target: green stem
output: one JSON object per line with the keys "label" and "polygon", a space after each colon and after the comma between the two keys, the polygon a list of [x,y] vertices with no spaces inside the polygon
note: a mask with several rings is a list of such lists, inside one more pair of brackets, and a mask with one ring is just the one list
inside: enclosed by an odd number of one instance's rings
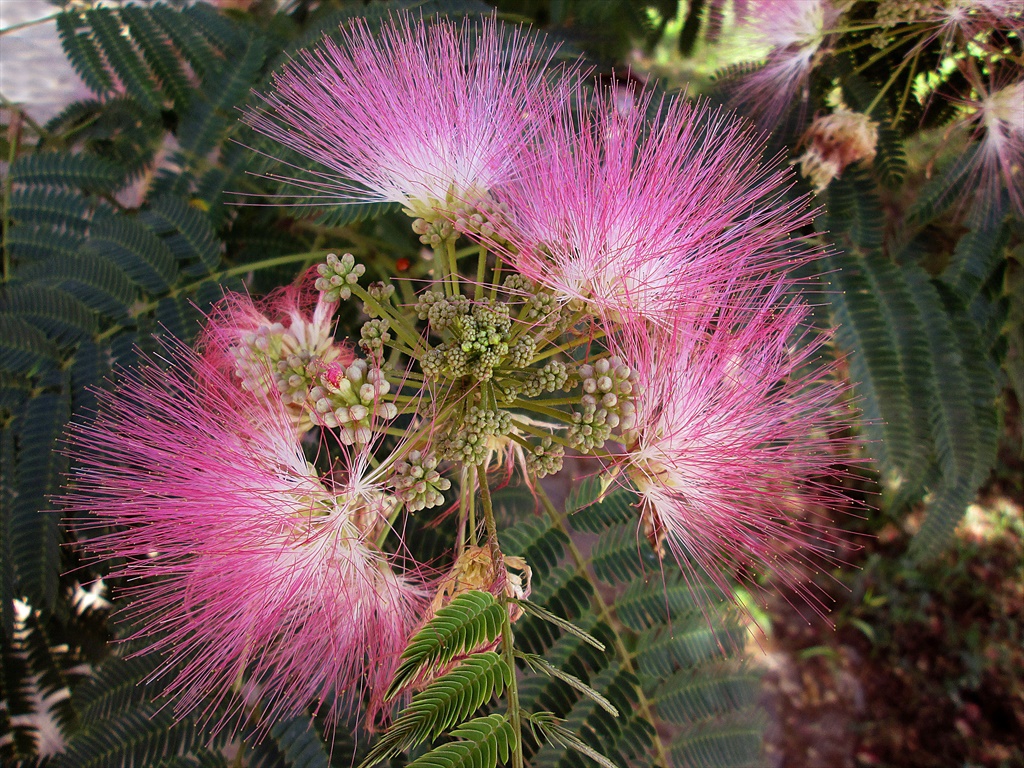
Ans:
{"label": "green stem", "polygon": [[[569,424],[573,423],[571,414],[547,406],[532,400],[521,400],[517,399],[514,404],[514,407],[534,412],[565,423]],[[572,402],[578,402],[578,397],[577,399]]]}
{"label": "green stem", "polygon": [[540,361],[582,345],[590,343],[604,335],[602,331],[599,335],[590,335],[572,340],[561,345],[549,348],[543,352],[536,354],[531,361],[531,365]]}
{"label": "green stem", "polygon": [[445,244],[446,251],[450,266],[452,284],[453,296],[459,295],[459,275],[457,259],[455,247],[455,240],[453,236],[447,240]]}
{"label": "green stem", "polygon": [[12,192],[12,179],[9,171],[17,155],[20,136],[19,113],[15,113],[9,128],[9,135],[8,172],[3,178],[2,195],[2,220],[0,224],[2,228],[2,242],[0,242],[0,251],[2,251],[2,284],[6,284],[10,277],[10,259],[8,241],[10,226],[10,200]]}
{"label": "green stem", "polygon": [[902,62],[898,65],[896,69],[863,113],[870,117],[875,108],[881,101],[888,90],[896,81],[901,72],[912,62],[916,62],[916,57],[910,59],[904,58]]}
{"label": "green stem", "polygon": [[351,287],[352,293],[374,310],[380,316],[389,320],[391,328],[411,350],[402,350],[408,354],[413,351],[410,356],[418,358],[422,353],[419,336],[407,326],[405,315],[398,314],[380,303],[358,284],[353,284]]}
{"label": "green stem", "polygon": [[[205,283],[260,270],[307,260],[313,257],[326,255],[329,251],[322,250],[286,255],[267,259],[238,266],[210,274],[205,277],[191,283],[173,289],[167,293],[165,297],[171,297],[192,292]],[[160,300],[154,300],[136,307],[132,316],[136,317],[157,307]],[[125,327],[121,325],[114,325],[96,336],[95,341],[101,341],[113,335]]]}
{"label": "green stem", "polygon": [[578,405],[581,401],[581,397],[578,395],[573,397],[567,397],[544,399],[537,399],[518,401],[520,403],[526,402],[533,403],[549,407],[568,405]]}
{"label": "green stem", "polygon": [[[612,614],[610,607],[602,596],[601,589],[594,581],[586,566],[586,560],[576,546],[560,515],[555,508],[540,482],[535,482],[537,494],[549,517],[553,526],[565,535],[567,548],[579,574],[589,582],[598,610],[598,618],[607,623],[612,630],[611,634],[614,639],[614,646],[625,670],[636,676],[636,670],[633,663],[633,657],[626,647],[622,639],[624,629],[620,623]],[[671,765],[668,754],[656,727],[656,720],[651,702],[638,682],[635,689],[637,696],[637,706],[640,713],[651,725],[654,733],[654,743],[657,756],[657,765],[667,768]]]}
{"label": "green stem", "polygon": [[58,12],[47,16],[10,25],[10,26],[0,29],[0,36],[2,36],[18,30],[28,28],[46,23],[54,20],[59,17],[61,12]]}
{"label": "green stem", "polygon": [[0,94],[0,104],[6,109],[12,112],[17,113],[22,121],[31,128],[34,133],[42,139],[49,141],[53,138],[49,131],[44,128],[27,114],[18,104],[9,100],[2,94]]}
{"label": "green stem", "polygon": [[[467,514],[468,512],[468,531],[467,542],[472,545],[475,545],[477,541],[477,527],[475,503],[475,494],[470,492],[467,499],[468,503]],[[467,483],[468,488],[471,490],[477,482],[477,474],[476,467],[472,465],[469,469]]]}
{"label": "green stem", "polygon": [[402,502],[397,502],[394,509],[388,517],[386,526],[384,526],[375,543],[378,549],[382,549],[383,545],[386,540],[388,533],[393,529],[393,525],[404,505]]}
{"label": "green stem", "polygon": [[522,431],[539,438],[549,438],[554,442],[566,448],[574,449],[574,446],[561,436],[539,428],[514,418],[511,420],[513,426]]}
{"label": "green stem", "polygon": [[443,246],[439,244],[433,248],[434,261],[437,271],[436,277],[442,284],[445,296],[452,296],[451,285],[448,274],[447,258]]}
{"label": "green stem", "polygon": [[497,297],[497,293],[500,286],[500,281],[503,265],[503,261],[500,254],[495,253],[495,263],[492,274],[492,282],[491,297],[492,301],[495,301]]}
{"label": "green stem", "polygon": [[479,301],[483,298],[484,288],[484,281],[487,257],[487,250],[485,246],[480,246],[479,250],[477,267],[476,282],[474,293],[474,300]]}
{"label": "green stem", "polygon": [[[524,761],[522,739],[522,719],[519,700],[515,660],[514,642],[508,605],[509,599],[503,585],[499,601],[503,608],[502,615],[502,649],[504,659],[511,673],[511,681],[507,688],[508,710],[508,719],[513,729],[515,740],[512,751],[512,768],[524,768]],[[481,464],[477,469],[485,522],[494,565],[499,574],[504,578],[505,568],[498,541],[496,524],[486,474],[486,468]]]}
{"label": "green stem", "polygon": [[852,70],[851,74],[858,74],[871,66],[880,59],[888,55],[898,48],[905,44],[909,40],[905,39],[910,36],[905,34],[895,38],[884,48],[878,51]]}
{"label": "green stem", "polygon": [[895,127],[900,119],[905,108],[913,85],[914,79],[913,73],[923,49],[919,46],[911,63],[911,71],[907,78],[907,80],[898,108],[893,119],[890,123],[891,127]]}

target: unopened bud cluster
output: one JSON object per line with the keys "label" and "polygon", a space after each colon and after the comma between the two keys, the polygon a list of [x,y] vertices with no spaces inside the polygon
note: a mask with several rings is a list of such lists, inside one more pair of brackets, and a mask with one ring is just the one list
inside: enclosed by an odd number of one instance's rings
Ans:
{"label": "unopened bud cluster", "polygon": [[357,283],[359,279],[365,272],[365,265],[356,264],[352,254],[347,253],[339,257],[335,254],[328,254],[326,262],[318,265],[317,270],[319,276],[315,282],[316,289],[322,292],[325,301],[332,302],[349,299],[351,295],[351,286]]}
{"label": "unopened bud cluster", "polygon": [[507,435],[511,428],[511,417],[508,412],[501,410],[491,410],[472,405],[467,411],[461,423],[453,429],[449,433],[441,442],[439,450],[445,458],[475,466],[483,463],[494,446],[490,439]]}
{"label": "unopened bud cluster", "polygon": [[589,364],[581,365],[578,370],[582,388],[581,409],[573,413],[574,424],[569,432],[569,439],[572,445],[585,453],[602,447],[616,428],[627,431],[634,427],[636,418],[635,407],[629,398],[632,393],[635,374],[618,358],[614,356]]}
{"label": "unopened bud cluster", "polygon": [[426,312],[428,318],[436,318],[436,322],[431,322],[431,328],[437,332],[446,331],[448,339],[429,350],[421,361],[424,374],[430,378],[446,377],[450,379],[458,379],[468,376],[480,382],[491,379],[496,368],[503,363],[510,352],[509,342],[512,323],[507,305],[484,299],[479,302],[440,300],[432,301]]}
{"label": "unopened bud cluster", "polygon": [[405,503],[407,509],[413,512],[438,506],[444,503],[443,491],[450,489],[451,482],[440,475],[437,469],[438,459],[430,454],[415,450],[395,464],[393,481],[396,496]]}
{"label": "unopened bud cluster", "polygon": [[[340,430],[342,442],[366,443],[400,412],[379,365],[406,365],[407,374],[395,373],[401,383],[399,393],[417,433],[397,452],[389,470],[395,497],[411,512],[443,505],[452,481],[443,476],[458,464],[480,467],[496,456],[518,457],[523,472],[536,479],[561,471],[567,445],[583,453],[596,453],[612,438],[622,439],[635,426],[636,414],[632,399],[635,374],[616,356],[581,363],[551,347],[569,341],[564,350],[587,342],[587,319],[574,329],[586,307],[567,303],[515,272],[504,276],[500,286],[465,289],[450,277],[448,254],[435,253],[443,278],[420,291],[413,305],[395,305],[393,285],[372,282],[361,295],[366,320],[361,327],[358,344],[368,358],[346,366],[337,364],[316,370],[309,396],[319,425]],[[413,228],[424,243],[437,246],[468,231],[480,231],[499,210],[465,207],[454,217],[454,226],[443,219],[417,218]],[[318,269],[325,296],[350,290],[364,270],[348,255],[330,258]],[[286,389],[312,375],[300,354],[282,357],[287,366]],[[264,339],[253,339],[254,348],[277,344],[284,329],[276,329]],[[556,396],[558,391],[577,392],[576,396]]]}
{"label": "unopened bud cluster", "polygon": [[378,368],[370,369],[366,360],[356,360],[347,367],[337,364],[330,365],[319,378],[319,383],[311,390],[310,395],[318,420],[323,426],[339,429],[340,438],[345,444],[369,443],[376,421],[394,419],[397,415],[397,407],[384,397],[390,393],[390,385]]}

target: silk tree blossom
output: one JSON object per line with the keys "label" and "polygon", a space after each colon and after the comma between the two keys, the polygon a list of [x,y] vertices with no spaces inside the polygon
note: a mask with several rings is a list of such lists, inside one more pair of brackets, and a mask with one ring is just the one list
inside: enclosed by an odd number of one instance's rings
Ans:
{"label": "silk tree blossom", "polygon": [[363,20],[354,20],[342,27],[339,43],[326,37],[317,49],[304,52],[274,77],[274,87],[264,98],[267,107],[249,112],[245,118],[254,128],[329,169],[312,181],[292,179],[332,202],[393,202],[402,204],[411,215],[430,220],[437,218],[436,209],[448,210],[477,199],[508,179],[525,139],[551,115],[556,103],[543,75],[551,54],[542,52],[522,31],[499,24],[495,17],[457,23],[440,19],[431,23],[398,13],[373,32]]}
{"label": "silk tree blossom", "polygon": [[759,0],[749,4],[750,11],[745,21],[745,28],[755,41],[770,48],[763,66],[743,79],[734,101],[735,105],[757,118],[759,123],[771,129],[786,115],[798,93],[806,87],[809,75],[825,40],[841,15],[841,11],[828,0]]}
{"label": "silk tree blossom", "polygon": [[939,26],[939,33],[948,37],[958,33],[968,40],[972,40],[978,35],[996,30],[1007,31],[1021,31],[1024,27],[1024,9],[1019,0],[952,0],[948,2],[937,2],[927,16],[928,20]]}
{"label": "silk tree blossom", "polygon": [[77,467],[62,505],[80,536],[92,556],[117,563],[109,578],[124,582],[125,612],[136,628],[128,638],[163,656],[155,677],[171,679],[164,692],[175,698],[179,716],[198,710],[201,717],[221,726],[255,694],[263,704],[249,713],[264,727],[316,704],[332,726],[366,694],[374,714],[406,640],[429,600],[414,580],[396,571],[391,560],[374,543],[396,503],[370,466],[368,451],[345,451],[329,476],[321,478],[306,459],[286,408],[270,398],[239,400],[237,386],[205,360],[184,349],[172,349],[178,361],[165,370],[154,366],[124,374],[116,392],[99,392],[100,409],[96,420],[71,428],[68,449]]}
{"label": "silk tree blossom", "polygon": [[785,198],[792,170],[762,163],[760,138],[734,116],[680,99],[657,107],[651,128],[647,121],[652,95],[641,92],[632,108],[620,110],[608,93],[600,92],[595,103],[578,94],[575,110],[564,112],[539,132],[537,143],[522,158],[522,172],[496,194],[506,219],[498,228],[501,242],[492,243],[521,274],[567,301],[579,301],[607,319],[639,314],[654,322],[670,322],[678,312],[708,308],[708,299],[729,301],[729,286],[760,280],[772,270],[797,259],[790,233],[808,220],[805,200]]}
{"label": "silk tree blossom", "polygon": [[965,121],[975,124],[980,135],[976,152],[971,163],[966,189],[968,194],[974,192],[974,218],[983,220],[1002,208],[998,203],[1005,190],[1012,211],[1019,217],[1024,218],[1024,170],[1024,80],[1001,87],[979,88],[979,98],[963,102],[972,110]]}
{"label": "silk tree blossom", "polygon": [[635,416],[622,438],[625,449],[618,461],[641,498],[641,523],[657,550],[665,544],[681,565],[693,560],[726,592],[722,564],[749,574],[771,569],[800,590],[801,578],[786,572],[792,566],[832,561],[831,520],[792,518],[792,511],[835,507],[842,501],[835,467],[842,442],[834,433],[849,423],[837,404],[844,390],[828,366],[818,361],[822,342],[805,335],[808,308],[797,301],[781,298],[783,283],[771,291],[749,295],[754,312],[728,308],[721,312],[707,311],[694,327],[651,328],[645,323],[632,323],[614,339],[613,350],[634,371],[632,394]]}

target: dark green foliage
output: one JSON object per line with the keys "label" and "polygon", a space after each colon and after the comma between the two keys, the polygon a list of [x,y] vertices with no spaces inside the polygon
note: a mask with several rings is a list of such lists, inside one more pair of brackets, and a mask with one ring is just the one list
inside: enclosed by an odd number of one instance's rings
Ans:
{"label": "dark green foliage", "polygon": [[6,372],[16,374],[37,375],[43,368],[53,368],[57,359],[56,347],[41,330],[34,326],[28,319],[6,314],[0,315],[0,369]]}
{"label": "dark green foliage", "polygon": [[150,111],[158,111],[162,106],[152,86],[152,76],[134,48],[121,31],[121,20],[115,10],[104,8],[93,8],[85,12],[85,20],[91,28],[95,39],[103,51],[108,64],[131,96],[135,98],[142,107]]}
{"label": "dark green foliage", "polygon": [[220,264],[220,244],[207,216],[181,199],[170,195],[161,195],[152,201],[151,205],[140,213],[139,220],[164,239],[164,243],[187,274],[206,274],[213,271]]}
{"label": "dark green foliage", "polygon": [[658,572],[657,562],[651,557],[644,558],[639,541],[638,525],[634,522],[613,526],[602,532],[593,550],[593,567],[598,578],[610,584],[627,583],[648,571]]}
{"label": "dark green foliage", "polygon": [[972,145],[962,154],[958,156],[933,178],[929,180],[919,192],[908,215],[910,221],[918,223],[928,222],[944,213],[961,194],[968,181],[969,172],[975,159],[977,147]]}
{"label": "dark green foliage", "polygon": [[50,152],[44,153],[23,155],[11,166],[10,175],[13,184],[45,185],[55,187],[69,187],[90,192],[109,194],[119,189],[126,175],[113,163],[91,155]]}
{"label": "dark green foliage", "polygon": [[127,24],[131,37],[142,52],[144,59],[162,87],[172,98],[176,107],[180,109],[186,106],[192,95],[192,89],[188,87],[188,81],[180,61],[165,35],[149,10],[130,5],[120,10],[121,17]]}
{"label": "dark green foliage", "polygon": [[[583,754],[603,765],[651,760],[657,736],[648,719],[663,705],[680,718],[687,729],[704,725],[710,734],[717,719],[748,726],[743,745],[732,742],[721,732],[726,749],[749,754],[750,732],[759,734],[762,727],[752,706],[759,692],[757,676],[740,670],[730,659],[742,648],[746,630],[727,614],[710,611],[707,596],[712,590],[700,581],[689,587],[676,568],[664,579],[656,556],[640,535],[629,491],[613,490],[599,501],[600,482],[586,479],[575,487],[568,500],[565,522],[600,536],[588,560],[535,572],[533,596],[524,606],[528,615],[516,625],[517,643],[543,656],[543,665],[527,655],[524,661],[535,672],[520,683],[521,700],[531,715],[539,740],[548,742],[529,761],[531,765],[582,765],[574,755]],[[555,561],[565,556],[565,524],[531,517],[504,531],[502,540],[554,555]],[[594,600],[595,588],[591,568],[617,586],[615,601],[605,614],[583,606]],[[572,619],[572,627],[552,620],[531,604]],[[644,577],[617,578],[616,573],[639,574],[642,566]],[[688,694],[691,708],[675,702]],[[683,745],[661,744],[666,753]],[[631,523],[624,519],[628,509],[634,516]]]}
{"label": "dark green foliage", "polygon": [[123,216],[105,216],[94,222],[84,253],[97,255],[113,264],[147,292],[155,294],[167,291],[177,281],[178,271],[174,256],[165,244],[149,230],[134,220]]}
{"label": "dark green foliage", "polygon": [[633,507],[637,501],[635,495],[624,489],[613,487],[601,496],[601,478],[594,477],[581,480],[570,494],[567,504],[567,511],[571,516],[573,529],[595,533],[599,533],[614,523],[626,523],[635,519],[636,513]]}
{"label": "dark green foliage", "polygon": [[279,722],[271,731],[271,735],[283,752],[290,768],[329,768],[330,760],[325,746],[316,731],[311,718],[303,716]]}
{"label": "dark green foliage", "polygon": [[30,604],[47,616],[54,607],[57,596],[59,565],[58,549],[59,541],[57,513],[51,510],[46,494],[58,486],[67,461],[54,447],[70,414],[65,394],[46,392],[30,399],[16,424],[19,449],[15,485],[17,495],[12,506],[12,518],[9,524],[13,562],[19,593],[27,597]]}
{"label": "dark green foliage", "polygon": [[13,286],[0,294],[0,313],[20,317],[58,343],[66,343],[83,340],[95,333],[98,327],[95,316],[85,304],[66,292],[40,285]]}
{"label": "dark green foliage", "polygon": [[147,768],[163,764],[164,759],[173,758],[201,747],[201,733],[190,720],[177,720],[169,709],[148,706],[122,712],[116,717],[90,723],[67,744],[66,750],[57,755],[50,764],[54,768]]}
{"label": "dark green foliage", "polygon": [[821,229],[829,231],[833,240],[844,247],[850,246],[866,250],[881,248],[882,240],[883,216],[877,191],[871,177],[859,167],[851,167],[830,184],[827,191],[826,212],[821,218],[820,225]]}
{"label": "dark green foliage", "polygon": [[[994,380],[975,326],[970,322],[954,288],[942,288],[946,302],[929,276],[915,264],[899,267],[877,252],[852,250],[832,258],[836,269],[829,277],[833,287],[842,290],[831,296],[838,328],[837,339],[848,355],[850,369],[866,420],[865,429],[874,439],[866,446],[878,456],[884,478],[896,491],[890,503],[896,508],[929,493],[928,515],[913,548],[920,557],[937,552],[951,534],[994,462],[998,427]],[[967,293],[975,292],[983,279],[995,269],[1004,240],[995,232],[968,233],[959,242],[949,278]],[[929,471],[934,461],[940,474]]]}
{"label": "dark green foliage", "polygon": [[[76,588],[105,573],[110,564],[82,563],[78,549],[64,548],[52,497],[59,493],[68,462],[58,447],[70,416],[87,421],[97,406],[94,388],[107,386],[112,366],[135,365],[159,349],[153,334],[190,340],[198,329],[198,312],[241,283],[223,272],[226,258],[233,267],[267,256],[231,252],[226,246],[235,216],[220,201],[224,188],[237,187],[252,153],[226,141],[237,122],[236,109],[262,77],[266,37],[207,8],[177,9],[158,4],[62,12],[56,21],[62,42],[82,78],[100,97],[70,105],[47,125],[48,136],[34,147],[24,142],[5,180],[5,283],[0,289],[0,429],[3,460],[0,475],[0,594],[3,624],[2,734],[12,736],[0,746],[0,759],[24,758],[29,766],[35,753],[33,720],[14,728],[9,717],[38,715],[38,698],[70,688],[72,697],[52,696],[48,711],[67,741],[67,750],[49,763],[58,766],[224,766],[220,744],[191,719],[178,719],[159,697],[163,680],[147,680],[159,659],[108,656],[109,631],[101,611],[78,609]],[[147,170],[169,188],[161,194],[144,182],[139,203],[123,204],[124,187]],[[289,760],[307,756],[315,731],[300,739],[293,725],[279,735]],[[195,154],[152,163],[173,132],[194,142]],[[16,598],[32,608],[26,621],[15,622]],[[198,180],[207,185],[211,202],[192,194]],[[88,663],[96,673],[83,684],[78,676]],[[308,249],[308,243],[293,240],[291,253]],[[124,85],[125,95],[111,96],[115,81]]]}
{"label": "dark green foliage", "polygon": [[137,287],[123,270],[102,256],[84,252],[69,258],[50,260],[24,269],[20,276],[26,282],[52,286],[64,290],[94,311],[112,319],[120,320],[128,316],[137,294]]}
{"label": "dark green foliage", "polygon": [[65,13],[58,16],[56,24],[64,51],[76,72],[87,86],[97,94],[104,94],[112,88],[113,82],[100,54],[99,49],[87,31],[80,31],[84,25],[80,14]]}
{"label": "dark green foliage", "polygon": [[673,742],[671,753],[674,762],[679,765],[693,766],[697,768],[718,768],[724,766],[731,768],[756,768],[762,765],[761,748],[763,725],[760,714],[755,710],[745,710],[729,718],[720,718],[690,726]]}

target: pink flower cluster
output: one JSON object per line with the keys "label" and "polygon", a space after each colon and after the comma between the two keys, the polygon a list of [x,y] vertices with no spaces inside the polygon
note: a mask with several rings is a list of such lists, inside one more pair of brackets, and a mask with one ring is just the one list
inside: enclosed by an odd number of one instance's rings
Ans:
{"label": "pink flower cluster", "polygon": [[[386,25],[378,43],[360,25],[345,34],[345,46],[330,44],[287,68],[266,100],[273,110],[249,117],[256,128],[367,187],[334,186],[339,201],[400,200],[417,216],[448,217],[451,196],[468,203],[485,192],[491,201],[479,210],[492,226],[479,232],[463,227],[528,279],[595,316],[609,348],[636,372],[636,419],[618,459],[681,561],[688,554],[709,568],[730,554],[771,566],[787,540],[807,538],[809,524],[788,524],[786,509],[832,499],[837,447],[832,434],[846,422],[838,407],[844,391],[820,356],[827,337],[806,332],[808,306],[787,296],[796,286],[795,270],[823,253],[792,233],[810,220],[806,200],[790,193],[791,172],[761,158],[762,140],[733,115],[681,100],[655,103],[648,92],[623,100],[605,89],[576,84],[572,94],[542,86],[529,46],[519,34],[500,61],[503,34],[491,19],[475,27],[442,22],[420,25],[403,18]],[[778,100],[789,99],[838,13],[827,0],[792,2],[755,3],[779,53],[770,65],[796,73]],[[437,92],[438,108],[421,106],[420,96]],[[354,93],[372,94],[372,109],[363,110]],[[386,54],[391,69],[384,73],[378,59]]]}
{"label": "pink flower cluster", "polygon": [[256,362],[234,371],[227,343],[284,335],[319,350],[322,359],[335,360],[352,352],[332,346],[327,320],[334,309],[319,307],[311,316],[300,312],[293,293],[285,293],[281,301],[291,308],[285,324],[270,320],[247,297],[230,296],[209,322],[205,355],[179,345],[169,349],[173,363],[123,372],[117,390],[99,392],[100,411],[92,421],[74,426],[68,437],[68,452],[77,460],[70,490],[60,501],[93,557],[117,563],[109,577],[127,598],[131,629],[127,638],[164,657],[155,677],[170,677],[165,693],[176,698],[176,713],[196,712],[213,724],[224,724],[238,711],[253,716],[247,703],[254,694],[265,703],[254,719],[263,727],[303,712],[314,701],[331,726],[366,699],[372,720],[410,634],[430,600],[415,574],[405,574],[375,543],[393,508],[379,477],[370,466],[370,446],[340,452],[341,459],[321,473],[308,461],[296,425],[296,410],[273,385],[255,393],[245,383],[270,381],[272,371]]}
{"label": "pink flower cluster", "polygon": [[[842,388],[821,358],[826,336],[809,332],[808,307],[795,295],[797,272],[823,254],[794,232],[810,220],[805,200],[790,193],[791,172],[761,158],[761,140],[733,116],[681,101],[655,103],[647,92],[625,101],[600,88],[586,90],[571,73],[546,74],[548,59],[524,32],[508,32],[491,17],[478,23],[426,22],[402,15],[383,23],[377,36],[361,21],[285,67],[264,107],[246,116],[252,126],[328,168],[312,188],[338,202],[398,201],[413,217],[459,224],[474,210],[491,225],[458,229],[481,242],[527,279],[593,323],[607,350],[629,368],[621,378],[633,405],[604,461],[638,492],[640,519],[682,564],[692,559],[715,576],[721,561],[772,568],[778,559],[828,556],[828,523],[789,520],[791,508],[835,501],[837,432],[843,428]],[[319,700],[332,723],[364,697],[375,707],[405,641],[428,601],[422,588],[375,544],[395,504],[369,460],[371,423],[338,447],[342,460],[319,471],[307,462],[300,437],[310,426],[310,401],[346,425],[370,418],[384,379],[371,377],[331,335],[332,303],[307,304],[289,292],[264,309],[236,296],[213,314],[199,353],[175,349],[179,362],[126,375],[118,391],[102,395],[98,419],[71,432],[70,449],[80,464],[64,504],[95,557],[123,559],[112,576],[138,597],[129,609],[139,622],[135,636],[166,655],[162,671],[183,667],[170,684],[182,713],[197,709],[212,718],[244,706],[248,687],[270,704],[259,716],[264,725]]]}

